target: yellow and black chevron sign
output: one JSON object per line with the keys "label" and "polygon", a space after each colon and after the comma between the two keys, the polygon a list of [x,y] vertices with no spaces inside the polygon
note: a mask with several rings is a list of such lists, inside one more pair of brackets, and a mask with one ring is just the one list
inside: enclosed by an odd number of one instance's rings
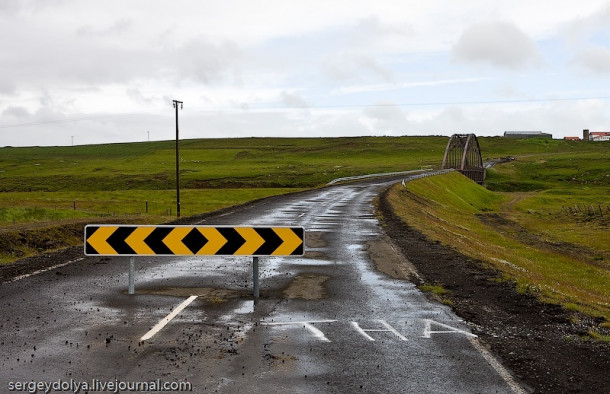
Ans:
{"label": "yellow and black chevron sign", "polygon": [[85,229],[85,254],[106,256],[123,255],[133,256],[140,255],[174,256],[179,255],[215,255],[248,256],[279,256],[304,255],[304,229],[300,227],[225,227],[203,226],[172,226],[168,225],[150,226],[124,225],[87,225]]}

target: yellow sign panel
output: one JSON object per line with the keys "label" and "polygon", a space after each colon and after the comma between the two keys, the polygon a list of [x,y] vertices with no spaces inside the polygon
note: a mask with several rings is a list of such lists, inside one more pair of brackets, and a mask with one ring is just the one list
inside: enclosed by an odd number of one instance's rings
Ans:
{"label": "yellow sign panel", "polygon": [[304,229],[300,227],[252,227],[176,226],[162,225],[156,226],[118,225],[87,225],[85,229],[85,254],[109,256],[122,255],[130,256],[143,255],[171,256],[182,255],[216,255],[249,256],[285,256],[304,255]]}

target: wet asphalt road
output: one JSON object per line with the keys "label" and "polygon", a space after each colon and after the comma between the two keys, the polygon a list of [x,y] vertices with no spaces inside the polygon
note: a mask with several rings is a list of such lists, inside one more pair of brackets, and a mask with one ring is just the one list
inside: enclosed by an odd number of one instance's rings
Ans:
{"label": "wet asphalt road", "polygon": [[[204,220],[204,225],[304,226],[306,233],[306,253],[304,257],[260,258],[261,299],[252,300],[252,258],[241,257],[165,258],[136,258],[136,295],[126,295],[128,258],[88,257],[68,265],[0,286],[0,304],[2,312],[0,348],[0,392],[8,392],[9,382],[26,381],[143,381],[190,381],[194,392],[354,392],[505,393],[514,392],[472,334],[468,326],[442,304],[428,301],[409,281],[394,279],[376,271],[368,250],[372,242],[385,242],[371,201],[388,182],[378,180],[326,188],[262,201]],[[152,338],[141,342],[141,337],[192,295],[198,296]]]}

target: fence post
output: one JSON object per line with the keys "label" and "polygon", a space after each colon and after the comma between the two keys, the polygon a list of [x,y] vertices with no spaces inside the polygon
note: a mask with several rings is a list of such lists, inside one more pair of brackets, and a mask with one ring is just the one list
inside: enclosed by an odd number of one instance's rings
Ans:
{"label": "fence post", "polygon": [[253,282],[254,294],[254,298],[259,298],[259,257],[255,256],[253,258]]}
{"label": "fence post", "polygon": [[131,256],[133,257],[130,257],[129,266],[129,282],[128,293],[132,296],[135,292],[135,257]]}

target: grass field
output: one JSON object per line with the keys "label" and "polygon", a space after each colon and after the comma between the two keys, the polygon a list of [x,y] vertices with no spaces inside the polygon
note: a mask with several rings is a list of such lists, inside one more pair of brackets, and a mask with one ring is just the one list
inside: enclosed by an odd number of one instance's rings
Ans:
{"label": "grass field", "polygon": [[[364,137],[360,138],[314,139],[263,139],[259,138],[190,140],[182,141],[180,151],[181,186],[187,189],[214,188],[292,188],[313,187],[327,182],[335,178],[378,171],[391,171],[409,169],[422,165],[439,165],[447,139],[440,137],[418,138],[384,138]],[[0,148],[0,191],[44,191],[152,190],[172,189],[175,185],[175,146],[173,141],[160,142],[45,148]]]}
{"label": "grass field", "polygon": [[[135,215],[148,222],[165,222],[175,217],[175,141],[59,147],[0,148],[0,225],[5,230],[21,231],[22,226],[49,225],[77,220],[95,221],[108,216],[119,219],[126,214],[132,220]],[[183,140],[180,145],[181,193],[182,216],[198,214],[264,197],[323,185],[335,178],[356,175],[417,169],[423,166],[440,167],[448,137],[355,137],[351,138],[264,138]],[[607,144],[545,140],[511,140],[496,137],[479,139],[484,158],[507,156],[519,156],[518,166],[506,171],[490,173],[489,184],[492,189],[528,192],[534,190],[552,189],[555,179],[561,175],[568,186],[610,185],[609,177],[601,177],[597,167],[579,161],[579,166],[563,168],[567,160],[580,155],[590,161],[603,160],[608,166]],[[572,196],[580,203],[594,202],[586,191]],[[525,179],[523,174],[541,169],[545,171],[540,178]],[[525,207],[522,201],[514,205],[516,216],[526,209],[545,210]],[[12,261],[16,256],[5,253],[0,247],[0,260]],[[548,198],[565,199],[565,194],[553,195],[549,192]],[[21,250],[37,250],[24,246]],[[527,226],[537,226],[535,220]],[[538,163],[544,157],[547,163]],[[521,167],[527,163],[531,168]]]}
{"label": "grass field", "polygon": [[[187,140],[181,142],[181,186],[186,189],[217,188],[295,188],[314,187],[326,183],[335,178],[377,172],[387,172],[414,169],[425,165],[440,166],[448,137],[355,137],[351,138],[300,138],[290,139],[264,138]],[[175,144],[171,141],[141,143],[39,148],[0,148],[0,192],[64,191],[157,190],[173,189],[175,185]],[[480,139],[483,157],[536,155],[558,155],[564,157],[587,154],[598,157],[608,150],[606,144],[549,140],[510,140],[498,137]],[[578,182],[594,175],[583,167],[581,173],[567,169],[565,175],[577,175]]]}
{"label": "grass field", "polygon": [[[36,222],[98,217],[132,215],[145,215],[157,217],[161,220],[170,220],[176,212],[176,190],[132,190],[100,191],[10,192],[0,193],[0,225],[11,225]],[[261,198],[301,190],[293,188],[243,188],[239,189],[181,189],[181,215],[186,216],[207,212]]]}

